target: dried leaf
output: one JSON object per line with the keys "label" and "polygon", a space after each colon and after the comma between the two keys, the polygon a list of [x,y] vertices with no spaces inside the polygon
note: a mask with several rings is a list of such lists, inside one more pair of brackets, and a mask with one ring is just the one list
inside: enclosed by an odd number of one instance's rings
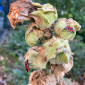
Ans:
{"label": "dried leaf", "polygon": [[68,64],[69,62],[69,55],[67,53],[63,52],[58,54],[57,53],[55,60],[56,64],[64,64],[62,63]]}
{"label": "dried leaf", "polygon": [[30,1],[29,0],[25,1],[27,0],[19,0],[15,2],[10,5],[10,9],[9,12],[8,17],[13,28],[15,28],[15,27],[18,22],[22,22],[28,20],[30,20],[30,18],[28,17],[30,10],[32,6]]}
{"label": "dried leaf", "polygon": [[54,37],[55,38],[51,38],[53,39],[47,41],[47,42],[43,44],[43,46],[45,49],[45,54],[48,60],[49,60],[56,57],[56,49],[60,48],[61,46],[62,48],[62,45],[60,41]]}
{"label": "dried leaf", "polygon": [[[56,85],[57,82],[56,81],[55,75],[53,74],[47,74],[43,71],[37,70],[33,72],[32,71],[29,81],[30,79],[30,83],[33,85]],[[37,78],[34,77],[37,75]]]}
{"label": "dried leaf", "polygon": [[21,22],[22,23],[23,22],[31,19],[30,13],[36,10],[38,10],[36,9],[40,7],[34,6],[33,7],[31,0],[19,0],[15,2],[10,5],[9,14],[8,15],[8,19],[9,19],[11,24],[13,28],[15,28],[17,23]]}
{"label": "dried leaf", "polygon": [[41,7],[43,6],[39,3],[36,3],[32,2],[33,7],[34,6]]}
{"label": "dried leaf", "polygon": [[49,4],[45,4],[41,6],[43,7],[38,9],[41,9],[45,12],[50,12],[48,11],[52,12],[50,11],[55,11],[55,9],[52,5],[48,3]]}
{"label": "dried leaf", "polygon": [[35,26],[37,25],[33,22],[31,23],[30,23],[26,32],[27,35],[31,30],[32,30],[34,26]]}
{"label": "dried leaf", "polygon": [[[43,37],[44,34],[42,30],[39,30],[39,29],[34,29],[32,28],[31,24],[29,27],[31,27],[31,28],[28,29],[28,30],[26,31],[26,34],[25,34],[25,39],[27,43],[29,46],[33,46],[36,45],[40,38],[41,39]],[[33,24],[33,27],[35,24]],[[32,30],[33,29],[33,30]],[[31,31],[30,30],[31,30]],[[30,32],[29,31],[30,31]]]}
{"label": "dried leaf", "polygon": [[73,58],[72,55],[69,59],[69,63],[67,64],[63,64],[63,66],[65,70],[64,71],[65,73],[69,72],[72,68],[74,64],[73,62]]}
{"label": "dried leaf", "polygon": [[[38,10],[33,12],[32,11],[32,15],[36,15],[32,17],[34,18],[36,24],[38,25],[36,26],[42,30],[44,30],[50,27],[56,20],[58,16],[57,14],[57,10],[53,8],[53,6],[49,4],[45,4],[44,6],[43,4],[41,8],[38,8]],[[40,22],[39,23],[39,21],[40,21]]]}
{"label": "dried leaf", "polygon": [[[60,18],[57,23],[56,23],[54,27],[55,31],[56,34],[63,39],[67,40],[71,40],[70,41],[75,37],[76,33],[77,30],[75,29],[74,24],[74,20],[71,18],[68,19],[64,18]],[[68,27],[69,25],[70,27],[71,28]],[[67,28],[66,29],[66,27],[67,27]]]}
{"label": "dried leaf", "polygon": [[31,64],[32,62],[32,65],[40,69],[45,69],[46,68],[47,60],[45,54],[44,56],[44,51],[45,51],[43,47],[38,47],[35,49],[29,49],[29,55],[28,52],[25,56],[25,60],[28,59]]}
{"label": "dried leaf", "polygon": [[74,26],[77,31],[80,31],[81,27],[78,22],[74,20]]}

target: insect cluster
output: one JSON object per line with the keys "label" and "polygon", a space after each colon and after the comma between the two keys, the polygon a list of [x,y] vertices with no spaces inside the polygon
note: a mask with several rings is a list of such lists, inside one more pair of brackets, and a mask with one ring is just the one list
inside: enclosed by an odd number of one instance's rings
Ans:
{"label": "insect cluster", "polygon": [[[73,66],[73,53],[72,53],[69,45],[69,41],[72,41],[74,38],[76,34],[76,31],[79,31],[81,27],[78,22],[77,22],[71,18],[68,19],[64,18],[58,18],[58,16],[57,9],[52,6],[52,5],[48,3],[49,4],[40,5],[42,4],[31,2],[33,1],[25,0],[19,0],[13,3],[12,4],[10,8],[10,13],[9,11],[8,17],[13,28],[15,28],[16,24],[19,22],[23,23],[25,21],[31,20],[30,21],[29,25],[26,26],[26,31],[25,38],[27,43],[30,47],[28,51],[25,55],[25,68],[27,72],[32,68],[41,70],[39,72],[43,71],[48,74],[54,74],[57,79],[57,83],[59,82],[63,82],[60,80],[63,80],[64,74],[71,70],[71,69]],[[30,81],[31,84],[34,85],[44,85],[42,84],[36,84],[38,83],[33,84],[34,81],[32,81],[33,76],[31,76]],[[30,63],[32,66],[31,65],[29,69],[29,67]],[[53,84],[51,85],[55,85],[57,84]],[[42,73],[41,73],[42,75],[44,74]],[[48,84],[43,84],[46,85]],[[36,80],[35,82],[37,82]],[[42,77],[41,78],[42,80]]]}

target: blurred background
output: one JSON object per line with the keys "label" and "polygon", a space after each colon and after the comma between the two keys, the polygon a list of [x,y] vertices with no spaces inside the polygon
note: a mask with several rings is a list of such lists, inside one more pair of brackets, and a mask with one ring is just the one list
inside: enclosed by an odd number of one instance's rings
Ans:
{"label": "blurred background", "polygon": [[[25,37],[24,39],[25,34],[25,30],[24,25],[18,24],[15,30],[12,29],[10,25],[8,18],[7,20],[7,15],[9,11],[9,7],[12,2],[17,1],[15,0],[0,0],[0,85],[27,85],[28,81],[28,78],[30,74],[33,70],[31,68],[30,71],[28,73],[25,71],[24,64],[24,57],[23,57],[26,52],[29,48],[25,41]],[[38,2],[42,4],[46,3],[50,3],[56,7],[58,11],[58,16],[62,18],[64,17],[68,18],[72,18],[79,22],[80,23],[82,27],[80,32],[77,32],[77,35],[74,40],[70,42],[71,47],[72,51],[73,52],[75,53],[74,58],[74,66],[71,71],[67,74],[65,76],[69,85],[85,85],[85,0],[32,0],[32,1]]]}

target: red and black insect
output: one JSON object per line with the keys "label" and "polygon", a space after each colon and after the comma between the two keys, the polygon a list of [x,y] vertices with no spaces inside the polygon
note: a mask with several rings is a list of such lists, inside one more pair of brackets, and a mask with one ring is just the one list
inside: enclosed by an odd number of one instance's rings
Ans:
{"label": "red and black insect", "polygon": [[29,63],[27,59],[25,62],[25,68],[28,73],[29,71]]}
{"label": "red and black insect", "polygon": [[70,26],[66,26],[65,29],[69,31],[74,32],[75,31],[74,28],[73,28]]}

